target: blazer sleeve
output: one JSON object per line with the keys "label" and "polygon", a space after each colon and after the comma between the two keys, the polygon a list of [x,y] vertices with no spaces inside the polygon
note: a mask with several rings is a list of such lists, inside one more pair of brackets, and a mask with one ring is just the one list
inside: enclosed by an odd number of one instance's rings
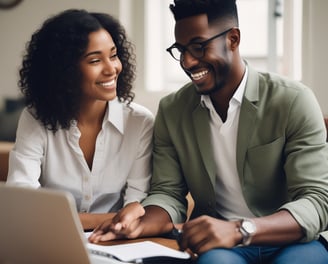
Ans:
{"label": "blazer sleeve", "polygon": [[148,196],[143,202],[143,206],[154,205],[159,206],[166,210],[170,216],[173,222],[177,223],[186,221],[186,214],[187,202],[186,197],[188,190],[183,175],[177,152],[171,138],[172,131],[169,131],[167,122],[170,122],[170,127],[174,129],[180,127],[172,124],[172,120],[166,120],[163,108],[164,102],[161,100],[154,124],[153,151],[153,176],[152,176],[150,192]]}
{"label": "blazer sleeve", "polygon": [[289,110],[286,132],[287,138],[284,150],[285,159],[284,168],[286,175],[287,185],[290,202],[283,205],[280,209],[285,209],[289,211],[302,227],[305,233],[304,241],[309,241],[317,237],[318,233],[326,229],[328,222],[328,149],[325,137],[326,137],[323,119],[320,108],[314,95],[310,89],[302,89],[295,98]]}

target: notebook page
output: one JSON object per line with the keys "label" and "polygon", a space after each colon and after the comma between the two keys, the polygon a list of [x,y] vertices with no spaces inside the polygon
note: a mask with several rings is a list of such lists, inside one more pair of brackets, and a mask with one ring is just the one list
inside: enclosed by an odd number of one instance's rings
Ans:
{"label": "notebook page", "polygon": [[122,261],[129,262],[135,261],[139,259],[144,259],[150,257],[169,257],[181,259],[190,259],[190,254],[176,250],[170,248],[151,241],[142,241],[144,242],[139,242],[126,244],[107,246],[88,243],[87,245],[87,249],[105,253],[111,256],[114,256]]}

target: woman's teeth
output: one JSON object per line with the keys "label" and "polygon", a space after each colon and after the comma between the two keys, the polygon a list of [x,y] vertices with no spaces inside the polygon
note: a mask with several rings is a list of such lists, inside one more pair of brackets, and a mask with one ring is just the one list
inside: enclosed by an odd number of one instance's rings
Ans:
{"label": "woman's teeth", "polygon": [[102,83],[100,83],[98,84],[106,88],[111,86],[114,85],[115,81],[116,80],[113,80],[108,82]]}
{"label": "woman's teeth", "polygon": [[208,70],[206,70],[196,73],[192,73],[191,76],[193,80],[199,80],[205,76],[208,72]]}

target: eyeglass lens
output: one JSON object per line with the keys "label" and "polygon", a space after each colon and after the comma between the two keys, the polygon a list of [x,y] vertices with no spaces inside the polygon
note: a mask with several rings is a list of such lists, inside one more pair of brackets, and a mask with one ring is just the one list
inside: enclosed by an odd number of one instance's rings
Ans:
{"label": "eyeglass lens", "polygon": [[179,61],[181,60],[185,51],[187,51],[194,57],[199,59],[200,58],[204,56],[205,48],[205,47],[208,43],[216,38],[220,37],[224,35],[228,32],[234,28],[230,28],[200,43],[190,43],[186,46],[184,46],[177,44],[172,45],[171,47],[166,50],[173,56],[173,58]]}
{"label": "eyeglass lens", "polygon": [[190,44],[184,47],[175,46],[170,49],[172,55],[176,60],[180,60],[184,52],[187,51],[194,57],[196,58],[200,58],[203,57],[204,53],[204,49],[202,45],[198,43],[190,43]]}

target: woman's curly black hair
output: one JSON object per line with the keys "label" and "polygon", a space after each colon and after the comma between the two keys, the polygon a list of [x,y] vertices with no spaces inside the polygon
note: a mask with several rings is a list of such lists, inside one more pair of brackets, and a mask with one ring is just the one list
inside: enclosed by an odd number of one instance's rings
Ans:
{"label": "woman's curly black hair", "polygon": [[102,13],[87,12],[86,10],[69,9],[47,19],[37,31],[33,33],[31,39],[26,46],[26,52],[23,58],[22,66],[19,71],[20,77],[18,84],[24,96],[26,106],[34,110],[37,119],[41,121],[46,128],[56,132],[60,127],[65,129],[69,128],[71,121],[77,118],[80,109],[81,95],[81,74],[78,64],[88,45],[88,37],[90,33],[97,31],[102,28],[108,31],[112,38],[117,48],[117,53],[122,65],[122,71],[118,77],[117,90],[117,96],[120,101],[130,103],[134,98],[134,93],[131,91],[133,82],[135,78],[136,62],[132,43],[127,40],[125,31],[117,19],[110,15]]}

